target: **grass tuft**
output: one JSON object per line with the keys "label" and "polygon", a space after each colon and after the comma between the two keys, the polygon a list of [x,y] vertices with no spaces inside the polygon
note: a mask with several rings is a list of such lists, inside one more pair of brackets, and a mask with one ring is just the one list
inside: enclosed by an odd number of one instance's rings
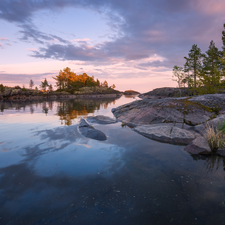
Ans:
{"label": "grass tuft", "polygon": [[219,148],[224,148],[225,141],[224,138],[224,133],[220,130],[218,128],[214,128],[213,125],[209,125],[207,122],[206,127],[206,132],[205,137],[212,151],[212,152],[216,152]]}

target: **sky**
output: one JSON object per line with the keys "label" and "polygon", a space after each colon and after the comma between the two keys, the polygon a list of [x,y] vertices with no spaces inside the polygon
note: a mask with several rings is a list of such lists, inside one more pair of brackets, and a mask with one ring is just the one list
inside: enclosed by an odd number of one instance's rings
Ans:
{"label": "sky", "polygon": [[56,76],[62,68],[68,67],[78,74],[86,73],[97,78],[102,82],[106,79],[110,85],[115,84],[117,89],[121,91],[132,89],[143,93],[159,87],[174,87],[178,84],[172,80],[172,69],[174,65],[183,66],[184,60],[193,44],[197,44],[205,53],[212,39],[220,49],[222,45],[222,32],[225,21],[225,0],[219,0],[87,0],[0,0],[0,83],[9,86],[18,85],[28,87],[31,78],[34,82],[35,86],[39,86],[45,78],[54,86],[55,82],[52,77]]}

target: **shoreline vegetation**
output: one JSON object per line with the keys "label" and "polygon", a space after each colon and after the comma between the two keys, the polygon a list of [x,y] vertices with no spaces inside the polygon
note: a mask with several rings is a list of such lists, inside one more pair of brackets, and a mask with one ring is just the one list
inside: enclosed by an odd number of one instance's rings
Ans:
{"label": "shoreline vegetation", "polygon": [[0,91],[0,100],[41,100],[48,99],[52,100],[57,99],[66,99],[87,98],[110,98],[114,97],[116,98],[121,96],[122,94],[120,91],[114,90],[110,88],[104,87],[90,87],[82,88],[78,91],[74,93],[73,94],[66,91],[44,91],[39,90],[22,88],[18,87],[8,87],[4,86],[4,91]]}
{"label": "shoreline vegetation", "polygon": [[[225,89],[225,24],[223,24],[222,38],[222,49],[220,50],[216,47],[215,42],[211,39],[208,49],[204,54],[202,51],[195,43],[189,52],[187,57],[184,57],[185,61],[183,67],[176,65],[173,68],[173,80],[176,81],[180,90],[183,88],[187,87],[191,95],[202,94],[212,94],[217,93]],[[181,91],[180,94],[181,97]]]}
{"label": "shoreline vegetation", "polygon": [[94,98],[117,97],[121,95],[121,91],[114,90],[116,86],[113,84],[112,86],[108,86],[108,82],[106,80],[102,83],[97,79],[96,81],[93,76],[91,77],[84,73],[79,75],[75,73],[68,67],[67,67],[62,70],[60,70],[58,75],[52,78],[57,82],[55,83],[56,90],[53,90],[53,86],[48,82],[46,78],[42,81],[38,89],[37,85],[33,90],[34,85],[35,85],[32,79],[30,80],[29,85],[30,88],[24,88],[26,87],[21,88],[20,86],[10,87],[5,86],[2,84],[0,84],[0,100],[24,100],[29,99],[27,100],[54,99],[64,99],[87,98]]}
{"label": "shoreline vegetation", "polygon": [[123,92],[114,89],[116,88],[115,84],[109,86],[107,81],[101,82],[93,77],[89,76],[85,73],[79,75],[73,72],[67,67],[62,70],[60,70],[58,75],[52,78],[57,82],[55,83],[56,90],[53,90],[53,86],[48,82],[46,78],[42,81],[38,89],[37,85],[33,90],[34,84],[32,78],[29,83],[29,88],[22,87],[18,86],[12,87],[7,87],[0,83],[0,100],[30,100],[53,99],[65,99],[88,98],[117,98],[123,95],[121,94],[130,95],[136,95],[141,93],[131,90]]}

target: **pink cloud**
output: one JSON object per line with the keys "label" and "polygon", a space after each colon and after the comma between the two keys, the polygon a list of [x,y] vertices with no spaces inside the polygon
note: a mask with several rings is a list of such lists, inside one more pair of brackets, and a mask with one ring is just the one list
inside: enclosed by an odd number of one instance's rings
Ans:
{"label": "pink cloud", "polygon": [[202,12],[208,15],[211,15],[220,13],[224,13],[225,9],[225,1],[223,0],[217,0],[215,3],[215,0],[207,0],[209,1],[201,0],[197,0],[196,3],[196,4],[198,11]]}
{"label": "pink cloud", "polygon": [[89,41],[91,39],[86,38],[84,39],[74,39],[70,41],[75,42]]}
{"label": "pink cloud", "polygon": [[28,51],[37,51],[39,49],[33,48],[29,49],[25,49]]}
{"label": "pink cloud", "polygon": [[0,37],[0,40],[5,41],[7,41],[9,39],[7,38]]}

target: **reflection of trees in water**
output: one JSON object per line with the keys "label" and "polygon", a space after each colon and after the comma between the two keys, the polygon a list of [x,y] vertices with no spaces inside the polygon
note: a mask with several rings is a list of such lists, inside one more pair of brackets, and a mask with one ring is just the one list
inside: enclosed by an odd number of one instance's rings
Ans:
{"label": "reflection of trees in water", "polygon": [[34,114],[35,110],[40,111],[46,114],[47,115],[51,110],[52,112],[55,103],[57,107],[56,112],[57,113],[55,114],[59,116],[62,125],[71,125],[73,120],[77,118],[82,115],[82,116],[86,116],[90,113],[94,113],[95,110],[99,110],[101,107],[105,109],[107,109],[109,105],[109,104],[113,104],[117,103],[115,98],[111,98],[109,99],[73,99],[69,100],[51,101],[8,101],[0,102],[0,108],[1,112],[4,112],[4,110],[12,109],[20,111],[21,110],[25,111],[27,109],[29,110],[31,114]]}
{"label": "reflection of trees in water", "polygon": [[66,125],[68,126],[72,124],[72,121],[80,116],[86,116],[90,113],[94,113],[95,110],[99,110],[102,106],[105,109],[107,109],[108,105],[111,103],[115,104],[115,99],[76,99],[74,100],[69,100],[58,102],[57,110],[57,114],[60,118],[61,122],[62,125]]}
{"label": "reflection of trees in water", "polygon": [[215,155],[207,156],[196,156],[192,155],[193,159],[197,161],[200,160],[205,160],[204,165],[204,170],[208,173],[212,172],[216,170],[217,170],[222,167],[225,172],[225,158]]}

